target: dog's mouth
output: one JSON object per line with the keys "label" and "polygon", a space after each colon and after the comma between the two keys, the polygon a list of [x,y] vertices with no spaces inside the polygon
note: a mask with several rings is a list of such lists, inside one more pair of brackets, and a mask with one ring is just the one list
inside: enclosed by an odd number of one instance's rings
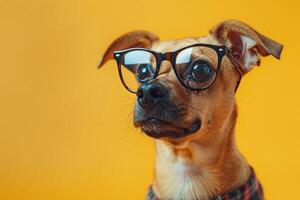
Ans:
{"label": "dog's mouth", "polygon": [[140,127],[142,131],[148,135],[149,136],[155,138],[163,138],[178,139],[194,133],[198,131],[201,127],[201,120],[199,119],[194,120],[192,124],[186,128],[178,126],[173,123],[160,119],[151,117],[147,119],[137,122],[134,123],[135,127]]}

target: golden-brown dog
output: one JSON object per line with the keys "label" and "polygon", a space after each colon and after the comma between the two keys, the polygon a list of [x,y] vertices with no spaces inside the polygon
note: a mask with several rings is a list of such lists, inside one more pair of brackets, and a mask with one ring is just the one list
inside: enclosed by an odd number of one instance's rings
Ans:
{"label": "golden-brown dog", "polygon": [[[272,55],[279,59],[283,46],[261,34],[242,22],[234,20],[229,20],[221,23],[211,30],[208,36],[166,41],[160,41],[158,37],[151,33],[143,31],[137,31],[124,34],[112,43],[104,55],[100,65],[101,66],[114,55],[118,63],[122,82],[129,91],[136,93],[137,97],[134,112],[134,125],[153,138],[156,145],[156,157],[154,178],[149,199],[209,199],[218,197],[218,199],[231,199],[226,194],[239,188],[246,184],[253,172],[237,148],[234,135],[234,131],[237,115],[235,92],[241,77],[254,67],[260,65],[260,56]],[[137,89],[135,90],[129,87],[122,72],[122,67],[130,70],[138,80]],[[235,199],[263,199],[262,195],[254,196],[248,192]],[[188,64],[180,60],[186,60],[186,54],[190,60]],[[259,185],[255,185],[257,191],[261,189]],[[137,48],[123,51],[118,51],[129,48]],[[147,63],[143,60],[149,57]]]}

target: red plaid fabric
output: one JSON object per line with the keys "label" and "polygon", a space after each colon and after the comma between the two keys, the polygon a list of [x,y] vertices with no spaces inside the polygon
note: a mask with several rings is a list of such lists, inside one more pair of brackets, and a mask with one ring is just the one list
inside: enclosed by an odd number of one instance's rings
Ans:
{"label": "red plaid fabric", "polygon": [[[262,187],[257,178],[253,170],[251,168],[252,172],[252,173],[250,177],[244,185],[228,193],[212,198],[210,199],[213,200],[263,200],[263,192]],[[154,193],[154,192],[151,185],[150,187],[147,194],[147,200],[159,200]]]}

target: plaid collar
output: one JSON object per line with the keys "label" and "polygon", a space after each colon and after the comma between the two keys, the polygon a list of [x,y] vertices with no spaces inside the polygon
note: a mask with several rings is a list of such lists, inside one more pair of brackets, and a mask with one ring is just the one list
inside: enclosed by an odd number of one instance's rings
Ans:
{"label": "plaid collar", "polygon": [[[223,194],[213,198],[210,200],[263,200],[263,192],[262,187],[257,178],[252,168],[251,169],[251,175],[245,184],[238,188],[228,193]],[[154,192],[151,185],[150,187],[147,194],[147,200],[159,200],[154,193]]]}

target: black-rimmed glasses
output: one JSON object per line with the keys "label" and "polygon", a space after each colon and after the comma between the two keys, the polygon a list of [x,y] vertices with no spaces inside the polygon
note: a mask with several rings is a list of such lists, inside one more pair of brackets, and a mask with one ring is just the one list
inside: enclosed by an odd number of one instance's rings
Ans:
{"label": "black-rimmed glasses", "polygon": [[[185,47],[173,52],[160,53],[146,48],[133,48],[114,52],[114,57],[117,62],[118,66],[119,75],[122,83],[128,91],[135,93],[140,85],[148,82],[156,78],[159,73],[162,61],[166,60],[170,61],[177,78],[184,87],[193,90],[204,90],[211,86],[214,82],[220,69],[221,63],[224,56],[229,54],[229,51],[226,46],[206,44],[198,43]],[[242,72],[234,65],[240,73]],[[231,61],[230,56],[228,56]]]}

